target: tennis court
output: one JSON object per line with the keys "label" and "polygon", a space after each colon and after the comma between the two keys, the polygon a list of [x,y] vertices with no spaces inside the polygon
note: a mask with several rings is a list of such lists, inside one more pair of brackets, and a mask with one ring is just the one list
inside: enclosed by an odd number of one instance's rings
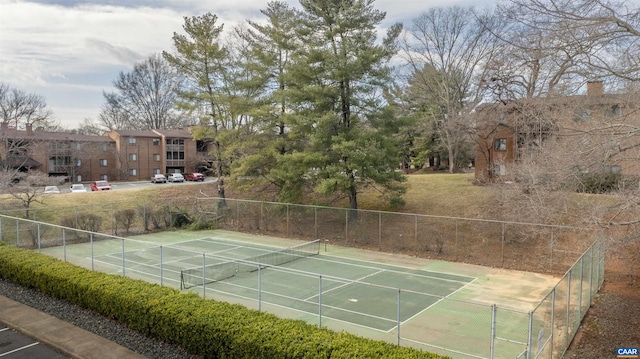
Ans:
{"label": "tennis court", "polygon": [[252,300],[315,315],[322,311],[321,316],[381,331],[390,331],[424,311],[439,301],[474,281],[473,277],[400,267],[332,256],[324,252],[324,243],[317,241],[291,247],[282,248],[221,238],[208,237],[179,242],[170,245],[149,247],[140,243],[136,246],[129,244],[127,249],[95,255],[94,260],[98,263],[124,269],[127,275],[162,278],[165,285],[177,286],[205,294],[211,291],[229,296]]}
{"label": "tennis court", "polygon": [[558,280],[553,276],[435,260],[334,245],[323,241],[303,243],[295,240],[220,230],[204,231],[174,231],[153,233],[127,238],[109,238],[94,234],[92,241],[40,249],[46,253],[90,269],[124,276],[196,293],[206,298],[234,303],[287,318],[302,320],[315,325],[408,346],[412,346],[457,358],[515,358],[547,333],[541,329],[551,320],[545,308],[532,312]]}

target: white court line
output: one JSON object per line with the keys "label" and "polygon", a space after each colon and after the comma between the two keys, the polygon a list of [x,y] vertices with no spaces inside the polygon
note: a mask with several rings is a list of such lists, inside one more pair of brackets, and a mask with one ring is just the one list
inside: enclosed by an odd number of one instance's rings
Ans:
{"label": "white court line", "polygon": [[0,353],[0,357],[4,356],[20,351],[28,348],[39,344],[39,342],[35,342],[35,343],[30,344],[14,350],[1,354]]}
{"label": "white court line", "polygon": [[[371,273],[367,275],[349,282],[322,292],[322,294],[324,294],[356,283],[367,283],[365,282],[360,282],[363,280],[367,278],[378,274],[384,272],[384,270],[379,270],[381,271]],[[319,295],[315,295],[303,300],[307,301]]]}

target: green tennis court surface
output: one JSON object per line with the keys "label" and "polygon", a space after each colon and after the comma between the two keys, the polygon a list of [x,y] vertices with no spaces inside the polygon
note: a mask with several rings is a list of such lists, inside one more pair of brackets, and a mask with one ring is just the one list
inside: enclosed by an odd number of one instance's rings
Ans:
{"label": "green tennis court surface", "polygon": [[[258,301],[293,310],[318,315],[321,310],[322,317],[329,318],[383,331],[391,331],[400,323],[404,323],[474,280],[472,277],[421,270],[415,270],[394,266],[327,255],[320,247],[318,255],[304,255],[281,264],[283,254],[297,256],[296,252],[288,249],[218,238],[200,238],[162,246],[151,246],[147,243],[127,243],[121,249],[94,255],[94,262],[126,270],[126,275],[133,275],[155,281],[162,279],[164,285],[179,287],[184,280],[184,273],[188,272],[191,291],[207,293],[211,291],[229,296]],[[277,265],[265,265],[266,258],[271,259],[275,252]],[[238,263],[246,268],[237,271]]]}

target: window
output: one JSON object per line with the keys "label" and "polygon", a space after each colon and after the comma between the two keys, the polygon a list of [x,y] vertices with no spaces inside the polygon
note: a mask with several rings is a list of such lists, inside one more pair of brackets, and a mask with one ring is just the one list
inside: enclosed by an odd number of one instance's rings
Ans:
{"label": "window", "polygon": [[136,143],[136,138],[134,137],[129,137],[128,141],[129,145],[135,145]]}
{"label": "window", "polygon": [[107,174],[100,174],[99,176],[100,180],[108,181],[108,177]]}
{"label": "window", "polygon": [[82,165],[82,161],[81,159],[77,159],[76,162],[76,167],[80,167]]}
{"label": "window", "polygon": [[494,149],[500,151],[505,151],[507,148],[507,140],[504,138],[499,138],[494,140]]}
{"label": "window", "polygon": [[609,165],[611,166],[607,166],[606,171],[609,173],[620,173],[621,171],[621,166],[617,165]]}
{"label": "window", "polygon": [[105,143],[103,143],[101,147],[102,149],[102,151],[107,151],[107,144]]}
{"label": "window", "polygon": [[129,155],[129,160],[132,161],[137,161],[137,155],[136,153],[132,153],[130,154]]}
{"label": "window", "polygon": [[506,174],[506,168],[504,164],[496,164],[495,166],[494,164],[493,174],[496,176],[505,176]]}
{"label": "window", "polygon": [[154,176],[156,174],[161,174],[160,169],[158,168],[154,169],[153,168],[153,172]]}
{"label": "window", "polygon": [[82,182],[82,177],[81,175],[77,175],[76,178],[76,182]]}
{"label": "window", "polygon": [[158,154],[153,154],[153,160],[156,161],[160,161],[161,159],[160,160],[160,155]]}
{"label": "window", "polygon": [[154,137],[153,141],[153,145],[159,145],[160,143],[160,139],[155,139]]}
{"label": "window", "polygon": [[617,104],[610,107],[605,110],[605,118],[608,120],[616,119],[621,117],[622,116],[621,109],[620,105]]}
{"label": "window", "polygon": [[99,165],[102,167],[106,167],[107,165],[107,159],[100,159],[99,161]]}
{"label": "window", "polygon": [[135,169],[129,169],[129,175],[132,176],[136,176],[137,174],[137,170]]}
{"label": "window", "polygon": [[79,150],[82,148],[81,144],[80,143],[76,143],[76,149]]}
{"label": "window", "polygon": [[588,109],[582,109],[584,110],[577,111],[575,114],[575,121],[581,122],[585,122],[590,120],[592,111]]}

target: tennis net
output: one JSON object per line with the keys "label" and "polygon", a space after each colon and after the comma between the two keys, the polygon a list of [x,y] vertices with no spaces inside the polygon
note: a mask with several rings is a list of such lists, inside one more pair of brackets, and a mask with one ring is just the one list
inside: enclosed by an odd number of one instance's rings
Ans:
{"label": "tennis net", "polygon": [[247,273],[256,271],[260,268],[282,265],[297,260],[319,254],[320,248],[320,239],[315,241],[304,243],[299,245],[241,259],[227,261],[210,265],[195,267],[181,270],[181,289],[186,289],[211,283],[227,279],[242,273]]}

